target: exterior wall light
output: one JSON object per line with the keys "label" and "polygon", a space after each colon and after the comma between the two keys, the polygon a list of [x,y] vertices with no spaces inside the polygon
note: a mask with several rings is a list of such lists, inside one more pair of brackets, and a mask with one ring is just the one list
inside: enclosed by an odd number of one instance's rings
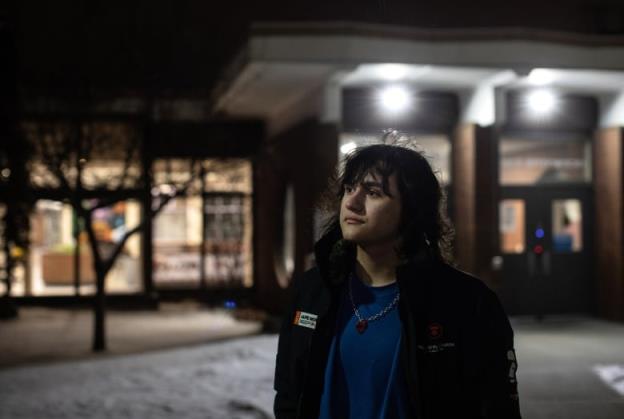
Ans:
{"label": "exterior wall light", "polygon": [[410,106],[411,102],[409,92],[404,88],[397,86],[394,86],[383,89],[380,93],[380,101],[383,109],[391,113],[398,113],[405,110]]}
{"label": "exterior wall light", "polygon": [[546,90],[537,90],[528,94],[527,99],[527,103],[529,108],[531,112],[538,115],[547,114],[553,111],[555,107],[556,103],[556,98],[553,92]]}

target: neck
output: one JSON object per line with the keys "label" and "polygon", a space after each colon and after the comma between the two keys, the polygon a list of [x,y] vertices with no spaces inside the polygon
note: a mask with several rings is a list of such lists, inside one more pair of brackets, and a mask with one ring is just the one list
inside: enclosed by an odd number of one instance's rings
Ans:
{"label": "neck", "polygon": [[356,273],[361,280],[368,285],[373,286],[381,286],[396,282],[396,267],[400,261],[394,246],[386,246],[382,248],[368,247],[362,247],[357,245],[356,268]]}

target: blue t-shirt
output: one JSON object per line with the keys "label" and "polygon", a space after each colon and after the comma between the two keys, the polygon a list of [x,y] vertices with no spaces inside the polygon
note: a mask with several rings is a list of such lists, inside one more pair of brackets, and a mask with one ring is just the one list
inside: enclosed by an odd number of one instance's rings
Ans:
{"label": "blue t-shirt", "polygon": [[[406,386],[400,360],[401,328],[397,305],[382,317],[369,323],[365,331],[360,334],[356,329],[357,318],[352,307],[347,284],[342,294],[335,332],[331,345],[325,372],[325,380],[321,402],[319,419],[399,419],[408,418]],[[350,278],[354,301],[361,317],[365,319],[380,312],[392,302],[398,291],[396,283],[380,287],[370,287],[361,282],[356,276]]]}

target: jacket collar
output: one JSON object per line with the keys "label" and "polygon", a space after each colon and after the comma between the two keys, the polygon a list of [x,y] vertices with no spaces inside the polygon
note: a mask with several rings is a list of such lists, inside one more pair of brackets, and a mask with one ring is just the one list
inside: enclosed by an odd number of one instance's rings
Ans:
{"label": "jacket collar", "polygon": [[[339,286],[342,284],[347,276],[353,269],[355,261],[355,247],[344,240],[339,226],[337,224],[327,232],[315,245],[315,253],[316,263],[323,281],[331,288]],[[418,278],[423,280],[417,282],[429,281],[432,277],[432,271],[438,263],[428,252],[421,252],[403,261],[397,268],[397,279],[399,284],[408,278]]]}

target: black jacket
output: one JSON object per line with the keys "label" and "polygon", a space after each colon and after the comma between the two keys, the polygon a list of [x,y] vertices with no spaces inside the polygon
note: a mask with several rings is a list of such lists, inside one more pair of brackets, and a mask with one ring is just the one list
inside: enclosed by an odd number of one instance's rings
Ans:
{"label": "black jacket", "polygon": [[[506,316],[495,294],[479,280],[431,258],[421,258],[421,261],[411,261],[397,267],[397,281],[401,296],[398,308],[403,330],[402,362],[409,388],[412,417],[422,419],[445,418],[462,419],[466,418],[511,419],[520,418],[515,371],[517,366],[513,345],[513,333]],[[317,265],[295,281],[292,304],[286,312],[280,335],[276,362],[275,385],[276,395],[274,407],[276,419],[318,417],[326,364],[335,326],[340,293],[347,273],[352,269],[354,257],[345,251],[338,231],[319,240],[315,249]],[[304,322],[299,320],[300,313],[307,317]]]}

